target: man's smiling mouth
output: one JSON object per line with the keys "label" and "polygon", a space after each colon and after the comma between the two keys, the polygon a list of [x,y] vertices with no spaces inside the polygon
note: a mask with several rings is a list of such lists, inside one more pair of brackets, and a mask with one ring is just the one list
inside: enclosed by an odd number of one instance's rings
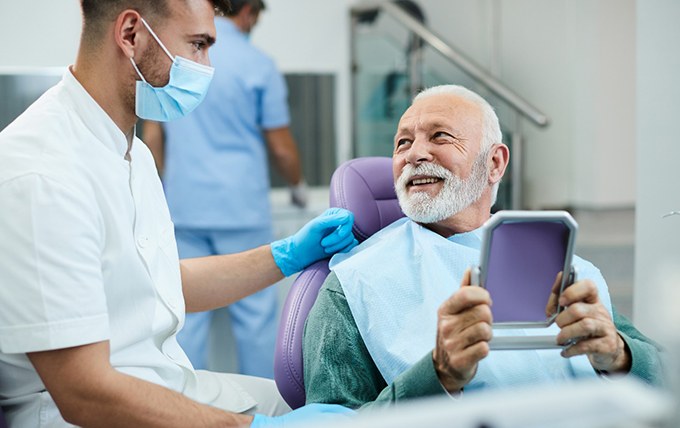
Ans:
{"label": "man's smiling mouth", "polygon": [[408,184],[410,186],[416,186],[430,184],[436,183],[442,181],[443,181],[443,179],[438,177],[418,177],[420,178],[415,178],[409,181]]}

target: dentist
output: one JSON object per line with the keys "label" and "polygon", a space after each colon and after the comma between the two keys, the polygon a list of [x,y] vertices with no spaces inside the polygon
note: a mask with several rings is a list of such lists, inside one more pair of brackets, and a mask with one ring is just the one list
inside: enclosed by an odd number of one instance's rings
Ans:
{"label": "dentist", "polygon": [[137,118],[165,121],[185,116],[202,101],[212,76],[207,50],[215,41],[214,14],[229,7],[225,0],[82,0],[83,30],[77,58],[61,80],[0,134],[0,269],[0,403],[10,427],[198,427],[221,426],[282,427],[308,419],[336,417],[349,412],[341,406],[307,406],[290,413],[272,381],[254,377],[194,370],[175,338],[184,323],[185,312],[209,310],[233,303],[332,253],[349,250],[356,244],[351,233],[353,218],[348,211],[329,210],[286,239],[239,254],[179,260],[169,213],[151,154],[135,133]]}

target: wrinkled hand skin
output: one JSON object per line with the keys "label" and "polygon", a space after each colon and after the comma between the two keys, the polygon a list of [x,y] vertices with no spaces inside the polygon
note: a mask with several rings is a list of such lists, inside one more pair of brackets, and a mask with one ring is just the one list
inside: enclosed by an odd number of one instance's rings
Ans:
{"label": "wrinkled hand skin", "polygon": [[475,375],[479,362],[489,354],[489,342],[492,337],[492,330],[491,299],[489,293],[484,288],[470,286],[470,270],[467,270],[463,278],[461,288],[457,291],[439,307],[436,344],[433,354],[434,366],[441,384],[450,392],[460,391]]}
{"label": "wrinkled hand skin", "polygon": [[560,332],[557,338],[557,343],[566,347],[562,350],[562,356],[569,357],[580,355],[586,355],[595,370],[610,373],[626,373],[630,370],[631,362],[630,352],[618,332],[608,311],[599,299],[597,288],[593,282],[589,280],[578,281],[565,288],[558,300],[557,293],[561,279],[561,273],[556,280],[546,313],[552,313],[556,312],[558,304],[566,308],[556,317],[555,322],[560,328]]}

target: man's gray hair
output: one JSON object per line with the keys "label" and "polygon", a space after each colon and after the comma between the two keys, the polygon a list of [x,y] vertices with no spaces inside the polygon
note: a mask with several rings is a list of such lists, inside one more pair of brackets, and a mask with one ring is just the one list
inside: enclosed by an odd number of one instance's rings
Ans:
{"label": "man's gray hair", "polygon": [[[486,100],[476,93],[460,85],[447,84],[431,87],[424,90],[417,94],[413,99],[413,103],[422,99],[438,95],[454,95],[471,102],[478,106],[482,112],[482,139],[480,149],[480,156],[486,156],[493,145],[502,143],[502,134],[498,118],[493,108]],[[499,180],[494,186],[492,190],[492,205],[495,203],[500,182]]]}
{"label": "man's gray hair", "polygon": [[498,118],[492,106],[486,100],[476,93],[460,85],[455,85],[449,84],[447,85],[441,85],[428,88],[420,92],[413,100],[413,102],[432,96],[439,95],[453,95],[458,96],[479,106],[482,111],[483,117],[483,123],[481,151],[486,151],[491,148],[493,144],[498,144],[502,142],[502,135]]}

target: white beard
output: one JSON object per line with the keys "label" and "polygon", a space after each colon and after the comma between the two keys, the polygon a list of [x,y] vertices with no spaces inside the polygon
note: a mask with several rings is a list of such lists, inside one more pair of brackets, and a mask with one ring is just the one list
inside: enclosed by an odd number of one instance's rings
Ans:
{"label": "white beard", "polygon": [[[425,224],[438,222],[453,216],[468,207],[479,199],[488,186],[488,168],[486,164],[486,156],[479,156],[473,165],[470,176],[464,181],[442,166],[431,163],[425,163],[415,167],[409,164],[405,166],[395,185],[396,192],[400,206],[407,217],[416,222]],[[444,180],[443,187],[435,196],[430,196],[426,191],[408,193],[406,185],[412,178],[418,175],[437,177]]]}

